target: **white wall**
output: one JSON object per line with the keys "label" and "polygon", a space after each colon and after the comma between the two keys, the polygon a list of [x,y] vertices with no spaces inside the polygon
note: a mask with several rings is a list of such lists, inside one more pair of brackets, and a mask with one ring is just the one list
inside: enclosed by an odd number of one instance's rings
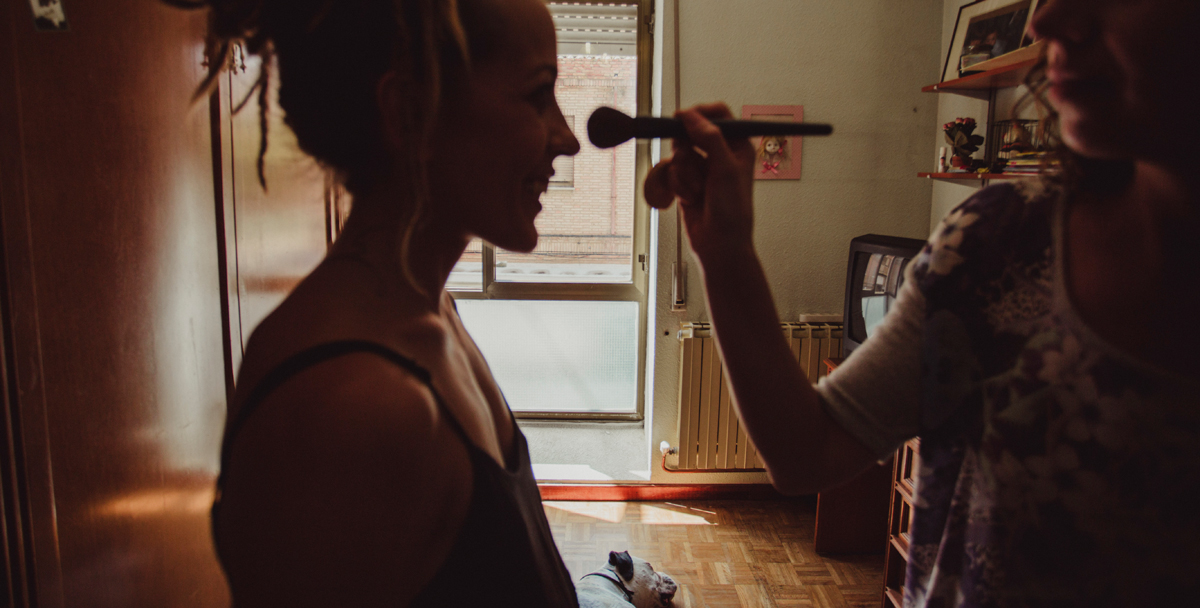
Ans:
{"label": "white wall", "polygon": [[[930,148],[930,136],[937,132],[938,96],[919,91],[940,77],[943,21],[942,0],[680,0],[682,106],[722,99],[738,114],[743,104],[803,104],[807,121],[832,123],[836,131],[831,138],[808,138],[803,145],[803,178],[799,181],[759,181],[756,188],[756,244],[783,320],[796,320],[801,313],[842,313],[845,263],[849,240],[867,232],[925,239],[928,234],[932,185],[915,174],[933,167],[936,147]],[[690,262],[688,311],[671,312],[671,266],[675,257],[675,211],[661,212],[657,222],[657,285],[651,322],[655,339],[650,408],[652,481],[659,483],[737,483],[765,481],[764,474],[671,474],[661,471],[656,447],[661,439],[677,445],[679,346],[676,334],[682,322],[707,320],[701,281],[694,262]],[[677,0],[658,0],[657,19],[663,31],[656,39],[663,44],[662,109],[668,115],[674,108],[673,8]]]}

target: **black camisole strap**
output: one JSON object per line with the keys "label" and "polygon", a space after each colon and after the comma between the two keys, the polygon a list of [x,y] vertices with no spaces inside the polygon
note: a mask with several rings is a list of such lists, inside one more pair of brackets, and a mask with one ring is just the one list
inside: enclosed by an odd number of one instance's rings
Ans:
{"label": "black camisole strap", "polygon": [[218,490],[223,487],[223,477],[227,467],[233,443],[242,428],[270,394],[294,376],[315,365],[349,354],[363,352],[377,355],[408,371],[431,391],[439,408],[446,414],[446,418],[463,441],[469,443],[469,439],[455,417],[448,413],[442,399],[432,384],[431,373],[412,360],[381,344],[366,340],[340,340],[320,344],[291,356],[275,367],[261,379],[242,405],[236,417],[229,425],[222,445],[221,456],[221,468],[217,483]]}
{"label": "black camisole strap", "polygon": [[[579,606],[570,573],[562,561],[547,520],[529,459],[528,446],[515,422],[510,466],[500,466],[491,456],[474,445],[431,383],[431,374],[413,361],[380,344],[365,340],[343,340],[318,345],[291,356],[267,373],[247,397],[236,417],[229,423],[222,448],[221,467],[211,514],[211,528],[219,560],[226,563],[218,530],[222,491],[234,440],[268,395],[299,373],[315,365],[350,353],[372,353],[410,372],[431,391],[439,409],[466,446],[472,462],[472,496],[467,513],[448,556],[428,584],[413,601],[412,606],[455,606],[510,605],[534,608],[567,608]],[[478,584],[461,585],[464,573]]]}

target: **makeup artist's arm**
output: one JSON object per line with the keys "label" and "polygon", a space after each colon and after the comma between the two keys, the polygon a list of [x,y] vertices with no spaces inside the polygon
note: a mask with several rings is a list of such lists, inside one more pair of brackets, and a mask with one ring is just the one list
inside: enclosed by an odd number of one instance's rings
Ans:
{"label": "makeup artist's arm", "polygon": [[800,367],[780,329],[780,322],[768,283],[752,242],[753,216],[752,198],[755,151],[746,139],[727,142],[709,120],[731,117],[725,104],[713,104],[678,113],[689,131],[691,142],[676,142],[674,157],[657,165],[647,178],[646,195],[652,205],[665,208],[678,195],[691,246],[702,268],[709,312],[741,422],[750,434],[775,486],[784,493],[797,494],[814,492],[848,479],[874,462],[878,456],[823,410],[819,396]]}

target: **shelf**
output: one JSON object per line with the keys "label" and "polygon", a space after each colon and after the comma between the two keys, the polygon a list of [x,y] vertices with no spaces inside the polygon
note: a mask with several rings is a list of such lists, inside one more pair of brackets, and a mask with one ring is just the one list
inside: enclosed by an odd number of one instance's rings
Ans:
{"label": "shelf", "polygon": [[999,179],[1011,179],[1034,178],[1038,177],[1038,174],[996,173],[939,172],[920,172],[916,175],[921,178],[961,181],[977,181]]}
{"label": "shelf", "polygon": [[902,599],[903,595],[901,591],[890,588],[885,588],[885,596],[895,608],[902,608]]}
{"label": "shelf", "polygon": [[899,492],[903,500],[911,506],[914,502],[914,493],[912,488],[906,483],[902,481],[895,482],[894,489],[895,491]]}
{"label": "shelf", "polygon": [[922,92],[944,92],[975,91],[1016,86],[1024,83],[1024,79],[1030,70],[1038,63],[1038,59],[1034,58],[1007,66],[928,86],[922,88]]}
{"label": "shelf", "polygon": [[889,538],[891,544],[896,548],[900,555],[904,558],[906,562],[909,560],[909,544],[906,538],[901,535],[890,535]]}
{"label": "shelf", "polygon": [[823,360],[823,362],[827,369],[827,373],[833,372],[846,359],[838,357],[833,358],[827,358]]}

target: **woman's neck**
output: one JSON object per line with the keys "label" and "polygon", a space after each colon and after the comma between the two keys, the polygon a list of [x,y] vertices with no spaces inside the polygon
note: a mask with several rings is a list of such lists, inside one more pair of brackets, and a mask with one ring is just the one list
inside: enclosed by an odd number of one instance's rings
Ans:
{"label": "woman's neck", "polygon": [[386,292],[409,301],[415,301],[431,312],[439,310],[442,292],[452,270],[468,244],[467,236],[457,234],[425,216],[412,233],[408,243],[404,243],[408,223],[412,220],[412,197],[399,195],[397,189],[376,190],[355,198],[350,216],[329,255],[330,259],[349,258],[368,265],[379,277]]}
{"label": "woman's neck", "polygon": [[1132,183],[1122,192],[1106,196],[1084,196],[1070,207],[1066,231],[1068,291],[1080,315],[1097,333],[1131,353],[1169,369],[1188,370],[1200,364],[1200,324],[1195,321],[1194,303],[1200,300],[1200,268],[1193,263],[1195,235],[1200,234],[1200,190],[1195,179],[1150,163],[1137,163]]}
{"label": "woman's neck", "polygon": [[1161,222],[1195,222],[1200,215],[1200,180],[1195,169],[1185,169],[1179,170],[1166,165],[1139,161],[1135,166],[1134,181],[1125,195],[1150,217],[1156,218]]}

